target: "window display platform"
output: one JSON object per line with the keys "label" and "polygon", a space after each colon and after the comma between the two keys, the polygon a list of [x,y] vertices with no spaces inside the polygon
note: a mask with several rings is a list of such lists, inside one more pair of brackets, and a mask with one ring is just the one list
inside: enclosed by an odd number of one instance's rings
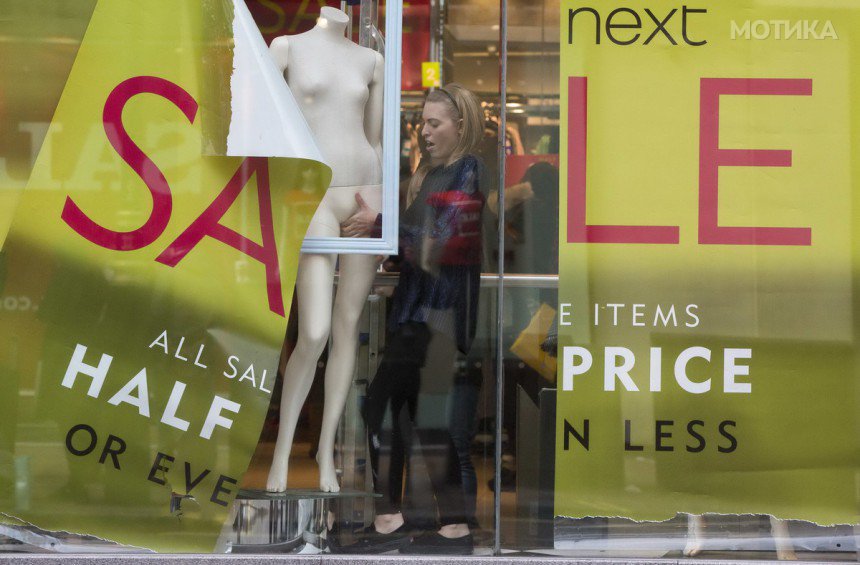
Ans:
{"label": "window display platform", "polygon": [[256,489],[244,489],[239,492],[231,512],[232,531],[226,537],[226,552],[236,554],[314,554],[323,552],[329,547],[328,534],[333,528],[339,502],[358,498],[374,498],[375,494],[354,490],[343,490],[337,493],[300,489],[277,493]]}

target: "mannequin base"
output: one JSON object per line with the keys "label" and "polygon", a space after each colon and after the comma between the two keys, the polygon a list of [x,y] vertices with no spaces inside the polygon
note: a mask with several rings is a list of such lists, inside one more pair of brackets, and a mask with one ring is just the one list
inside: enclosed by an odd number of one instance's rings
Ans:
{"label": "mannequin base", "polygon": [[228,523],[232,524],[229,532],[225,532],[227,553],[259,553],[310,554],[327,552],[329,546],[328,534],[332,527],[338,508],[338,502],[345,499],[372,498],[375,494],[358,491],[343,491],[335,493],[307,490],[290,490],[274,494],[264,490],[241,490],[232,506]]}

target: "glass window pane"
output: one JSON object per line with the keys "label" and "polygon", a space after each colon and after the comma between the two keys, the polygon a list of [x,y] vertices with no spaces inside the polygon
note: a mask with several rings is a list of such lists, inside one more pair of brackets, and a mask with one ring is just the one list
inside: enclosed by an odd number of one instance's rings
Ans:
{"label": "glass window pane", "polygon": [[[505,169],[505,272],[527,275],[523,284],[512,274],[503,297],[506,456],[503,460],[502,548],[544,555],[599,557],[856,560],[856,503],[853,416],[856,400],[852,393],[837,399],[818,389],[853,390],[849,320],[852,235],[850,193],[856,166],[842,142],[856,133],[856,119],[845,109],[855,89],[843,71],[858,49],[838,29],[857,17],[851,10],[784,2],[761,11],[742,1],[693,8],[666,3],[648,7],[588,6],[570,2],[509,0],[507,118],[512,127]],[[828,196],[811,199],[804,186],[827,178]],[[709,160],[709,146],[746,159]],[[828,277],[817,277],[817,260],[827,264]],[[543,186],[552,186],[553,201],[545,206]],[[765,161],[790,148],[791,159]],[[813,226],[811,246],[801,226]],[[709,173],[720,188],[707,189]],[[822,32],[829,17],[834,33]],[[768,21],[769,13],[790,19]]]}

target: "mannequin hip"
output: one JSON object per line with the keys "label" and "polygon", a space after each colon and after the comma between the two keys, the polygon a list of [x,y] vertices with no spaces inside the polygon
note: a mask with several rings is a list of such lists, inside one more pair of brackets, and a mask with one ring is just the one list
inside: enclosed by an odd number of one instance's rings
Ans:
{"label": "mannequin hip", "polygon": [[358,210],[356,195],[360,194],[367,205],[374,210],[381,211],[382,192],[380,184],[372,185],[330,186],[326,191],[308,227],[307,236],[312,237],[340,237],[340,225],[344,222]]}

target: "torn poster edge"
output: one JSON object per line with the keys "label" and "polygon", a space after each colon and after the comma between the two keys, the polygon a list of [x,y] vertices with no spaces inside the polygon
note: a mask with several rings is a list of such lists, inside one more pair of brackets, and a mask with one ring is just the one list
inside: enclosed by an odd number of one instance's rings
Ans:
{"label": "torn poster edge", "polygon": [[[108,538],[86,533],[67,530],[51,530],[45,529],[33,523],[8,513],[4,512],[0,512],[0,528],[31,528],[38,531],[30,534],[48,539],[51,535],[62,534],[90,538],[116,545],[117,553],[132,553],[144,555],[157,554],[158,552],[150,548],[134,545],[124,544]],[[62,551],[62,547],[51,548],[58,553],[104,553],[103,551],[93,552],[86,551],[86,546],[77,544],[68,551]],[[11,538],[26,543],[27,542],[19,538]],[[10,537],[7,532],[2,534]],[[9,521],[6,524],[3,520]]]}
{"label": "torn poster edge", "polygon": [[637,519],[621,515],[595,514],[591,514],[576,516],[561,514],[556,514],[553,519],[569,519],[573,520],[594,519],[614,519],[627,520],[636,524],[661,524],[669,522],[680,516],[730,517],[753,516],[764,516],[778,520],[797,522],[802,522],[814,526],[827,528],[838,527],[854,527],[860,524],[854,524],[846,522],[823,523],[806,519],[781,517],[769,512],[755,512],[723,513],[713,512],[697,513],[681,511],[677,511],[675,515],[671,517],[663,519]]}

